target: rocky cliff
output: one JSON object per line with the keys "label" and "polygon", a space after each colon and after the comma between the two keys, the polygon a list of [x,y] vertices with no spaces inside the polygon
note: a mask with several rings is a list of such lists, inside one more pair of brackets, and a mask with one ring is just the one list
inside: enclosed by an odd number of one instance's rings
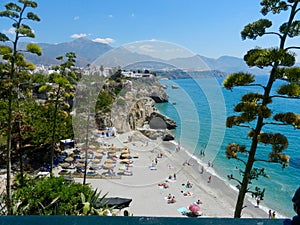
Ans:
{"label": "rocky cliff", "polygon": [[151,138],[157,138],[157,136],[162,136],[164,140],[167,134],[170,140],[170,133],[165,131],[168,129],[172,129],[176,128],[176,122],[160,113],[155,107],[156,102],[168,102],[168,97],[164,90],[163,86],[155,79],[145,78],[147,79],[127,80],[122,85],[122,89],[114,98],[114,103],[112,104],[110,112],[97,112],[96,119],[99,127],[101,128],[114,126],[119,133],[126,132],[132,130],[140,130],[142,133]]}

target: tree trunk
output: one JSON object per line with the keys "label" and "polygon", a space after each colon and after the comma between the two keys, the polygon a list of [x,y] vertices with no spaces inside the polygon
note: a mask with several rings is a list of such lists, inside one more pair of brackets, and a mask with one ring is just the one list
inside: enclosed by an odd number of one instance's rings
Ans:
{"label": "tree trunk", "polygon": [[59,85],[55,102],[55,106],[53,115],[53,119],[52,134],[51,147],[50,164],[50,176],[52,176],[53,166],[54,157],[55,143],[55,138],[57,122],[56,123],[57,118],[58,104],[60,92],[60,88],[61,88]]}
{"label": "tree trunk", "polygon": [[234,218],[240,218],[241,216],[242,208],[243,210],[244,199],[247,192],[250,175],[253,165],[255,161],[255,156],[258,142],[257,137],[261,130],[263,122],[263,119],[259,117],[258,120],[255,132],[256,132],[252,140],[251,148],[250,149],[246,166],[241,186],[239,190],[239,193],[236,205],[234,214]]}
{"label": "tree trunk", "polygon": [[9,93],[8,112],[8,122],[7,141],[7,177],[6,196],[6,201],[7,213],[8,215],[12,215],[13,214],[12,210],[11,193],[11,140],[12,134],[11,136],[12,130],[12,99],[13,101],[12,92],[12,87],[9,88]]}

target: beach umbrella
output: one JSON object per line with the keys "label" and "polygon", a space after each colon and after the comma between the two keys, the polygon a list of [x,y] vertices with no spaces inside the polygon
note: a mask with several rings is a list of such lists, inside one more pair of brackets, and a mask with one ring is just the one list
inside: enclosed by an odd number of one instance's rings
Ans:
{"label": "beach umbrella", "polygon": [[130,160],[128,159],[124,159],[120,161],[120,162],[129,164],[130,162]]}
{"label": "beach umbrella", "polygon": [[111,157],[115,157],[116,155],[116,153],[109,153],[110,158]]}
{"label": "beach umbrella", "polygon": [[92,149],[96,149],[96,146],[92,145],[89,145],[89,148]]}
{"label": "beach umbrella", "polygon": [[103,166],[105,169],[110,169],[114,167],[114,165],[110,163],[104,163]]}
{"label": "beach umbrella", "polygon": [[125,154],[130,152],[129,151],[128,149],[124,149],[120,152]]}
{"label": "beach umbrella", "polygon": [[82,168],[86,165],[82,163],[79,163],[75,166],[78,168]]}
{"label": "beach umbrella", "polygon": [[103,153],[104,151],[104,149],[100,148],[99,147],[96,151],[95,149],[96,153]]}
{"label": "beach umbrella", "polygon": [[60,164],[62,168],[66,169],[69,168],[70,164],[68,163],[63,163],[61,164]]}
{"label": "beach umbrella", "polygon": [[92,162],[97,163],[101,162],[99,161],[101,160],[96,158],[92,160]]}
{"label": "beach umbrella", "polygon": [[200,211],[200,207],[198,205],[192,204],[189,206],[189,210],[194,213]]}
{"label": "beach umbrella", "polygon": [[86,159],[84,158],[80,158],[75,161],[82,163],[85,162]]}
{"label": "beach umbrella", "polygon": [[130,154],[121,154],[121,158],[126,158],[130,157]]}
{"label": "beach umbrella", "polygon": [[68,157],[64,160],[67,162],[71,162],[75,159],[72,157]]}
{"label": "beach umbrella", "polygon": [[115,162],[115,161],[111,159],[108,159],[103,163],[107,164],[111,164]]}
{"label": "beach umbrella", "polygon": [[116,153],[116,149],[109,149],[108,153]]}
{"label": "beach umbrella", "polygon": [[103,154],[101,153],[96,152],[94,156],[96,158],[102,158]]}

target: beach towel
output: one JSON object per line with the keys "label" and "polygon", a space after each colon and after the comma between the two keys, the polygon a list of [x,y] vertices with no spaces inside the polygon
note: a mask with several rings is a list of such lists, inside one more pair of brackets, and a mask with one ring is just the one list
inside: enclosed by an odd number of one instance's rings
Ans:
{"label": "beach towel", "polygon": [[177,211],[180,213],[182,213],[188,210],[187,209],[186,207],[180,207],[182,208],[178,208]]}
{"label": "beach towel", "polygon": [[157,168],[153,166],[149,166],[149,169],[152,170],[157,170]]}

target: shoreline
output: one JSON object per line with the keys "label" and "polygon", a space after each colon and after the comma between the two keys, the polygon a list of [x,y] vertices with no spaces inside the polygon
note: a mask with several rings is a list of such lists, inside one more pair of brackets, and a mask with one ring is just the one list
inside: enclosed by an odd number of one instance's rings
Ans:
{"label": "shoreline", "polygon": [[[216,173],[206,166],[197,158],[189,154],[187,150],[176,151],[176,142],[165,142],[158,140],[152,140],[148,139],[137,131],[120,134],[116,137],[103,140],[106,144],[121,147],[127,146],[132,153],[139,153],[139,158],[134,160],[132,170],[134,176],[123,176],[119,179],[86,179],[94,189],[98,189],[103,194],[108,193],[106,197],[119,197],[132,198],[132,202],[127,210],[135,216],[178,217],[187,217],[179,212],[199,199],[204,203],[200,205],[200,210],[203,215],[198,218],[205,217],[222,217],[233,218],[234,209],[237,193],[230,185],[219,177]],[[268,218],[268,214],[260,208],[255,207],[248,199],[245,199],[245,207],[242,213],[242,218]],[[156,170],[150,170],[149,167],[161,151],[164,157],[158,159]],[[168,204],[166,200],[168,194],[176,196],[176,202],[172,204]],[[188,181],[193,184],[192,188],[187,189],[183,185]],[[166,189],[157,185],[165,182],[170,186]],[[133,132],[134,139],[128,144],[127,139],[128,135],[132,135]],[[187,160],[194,165],[182,165]],[[176,180],[167,178],[172,176],[176,172]],[[191,196],[184,196],[183,193],[191,192]],[[204,168],[203,174],[199,173],[202,165]],[[211,182],[208,183],[208,176],[211,176]],[[79,183],[82,179],[75,178]]]}

